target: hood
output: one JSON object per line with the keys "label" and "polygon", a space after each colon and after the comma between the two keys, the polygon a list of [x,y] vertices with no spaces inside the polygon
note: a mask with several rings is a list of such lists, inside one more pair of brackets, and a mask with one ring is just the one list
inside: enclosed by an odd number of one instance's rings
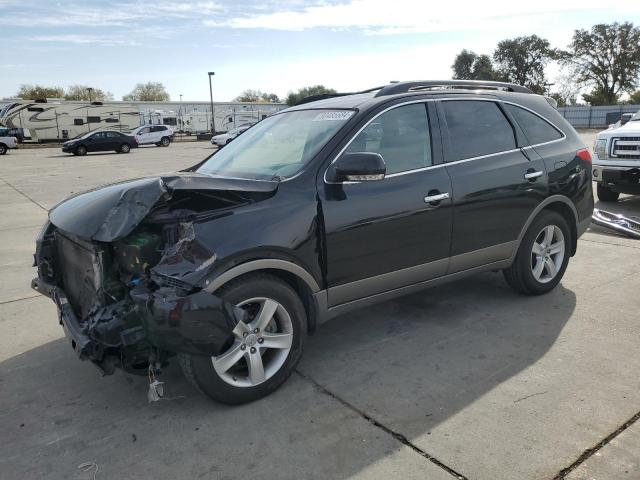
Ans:
{"label": "hood", "polygon": [[113,184],[75,195],[54,206],[49,213],[49,221],[58,228],[86,240],[109,242],[123,238],[133,231],[161,199],[170,200],[174,192],[183,190],[260,193],[272,193],[278,188],[278,181],[257,181],[216,177],[195,173],[175,173],[168,175],[148,177]]}
{"label": "hood", "polygon": [[615,137],[621,135],[640,136],[640,121],[628,121],[625,125],[615,128],[611,128],[602,131],[597,134],[597,138],[606,138]]}

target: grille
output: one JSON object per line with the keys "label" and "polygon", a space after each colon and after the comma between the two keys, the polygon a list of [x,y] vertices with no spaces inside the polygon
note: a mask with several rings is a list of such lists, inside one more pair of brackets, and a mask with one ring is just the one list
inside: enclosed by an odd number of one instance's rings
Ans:
{"label": "grille", "polygon": [[163,274],[158,273],[154,273],[157,277],[157,279],[165,285],[171,287],[177,288],[185,290],[189,290],[194,287],[188,283],[173,277]]}
{"label": "grille", "polygon": [[612,142],[612,157],[615,157],[629,159],[640,159],[640,137],[625,137],[621,138],[615,138]]}
{"label": "grille", "polygon": [[56,268],[65,293],[74,312],[79,319],[85,319],[93,306],[99,303],[100,298],[99,293],[102,281],[102,274],[98,254],[95,249],[68,238],[56,231],[56,245],[57,255]]}

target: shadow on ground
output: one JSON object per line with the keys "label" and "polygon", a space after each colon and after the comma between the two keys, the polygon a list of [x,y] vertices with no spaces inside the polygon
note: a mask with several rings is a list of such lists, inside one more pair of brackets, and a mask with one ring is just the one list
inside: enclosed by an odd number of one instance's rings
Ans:
{"label": "shadow on ground", "polygon": [[[0,467],[7,478],[91,478],[75,469],[83,461],[100,464],[100,478],[235,478],[248,475],[260,478],[348,478],[364,474],[371,465],[391,461],[389,476],[403,471],[390,459],[401,458],[406,447],[295,373],[280,391],[261,401],[232,409],[212,402],[191,388],[174,365],[163,374],[168,399],[151,405],[146,402],[147,379],[119,373],[103,379],[90,364],[79,362],[65,339],[59,339],[0,363],[2,441]],[[531,298],[513,294],[498,274],[484,274],[340,317],[324,325],[307,343],[306,356],[298,369],[374,418],[384,416],[408,438],[428,433],[437,425],[466,407],[496,386],[536,362],[551,347],[575,308],[576,295],[561,286],[545,297]],[[417,462],[416,478],[423,478],[427,461],[409,450],[409,461],[399,460],[401,467]],[[385,471],[378,464],[377,475]]]}

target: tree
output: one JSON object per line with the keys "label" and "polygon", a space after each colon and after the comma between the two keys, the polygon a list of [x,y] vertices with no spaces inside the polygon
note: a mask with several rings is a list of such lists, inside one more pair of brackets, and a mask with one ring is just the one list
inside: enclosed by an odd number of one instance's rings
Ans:
{"label": "tree", "polygon": [[582,95],[584,101],[593,106],[599,106],[617,104],[620,99],[619,95],[615,94],[611,97],[610,93],[604,90],[599,85],[590,92]]}
{"label": "tree", "polygon": [[239,102],[246,102],[269,103],[279,103],[280,101],[279,97],[276,94],[263,92],[259,90],[247,89],[242,92],[239,96],[234,99],[234,101]]}
{"label": "tree", "polygon": [[46,87],[39,85],[22,84],[17,92],[16,97],[33,100],[51,98],[62,98],[64,94],[64,91],[62,87]]}
{"label": "tree", "polygon": [[469,50],[463,49],[456,57],[452,66],[454,79],[477,80],[498,80],[499,76],[494,69],[491,59],[488,55],[479,55]]}
{"label": "tree", "polygon": [[326,87],[322,85],[317,85],[313,86],[300,88],[297,92],[289,92],[286,99],[286,103],[290,106],[294,105],[306,97],[314,95],[329,94],[336,93],[336,90]]}
{"label": "tree", "polygon": [[144,84],[139,83],[135,87],[128,95],[123,96],[123,101],[169,101],[170,97],[163,84],[159,82],[148,82]]}
{"label": "tree", "polygon": [[550,47],[548,40],[540,38],[536,35],[531,35],[504,40],[498,43],[493,55],[493,59],[496,64],[499,74],[507,81],[526,86],[537,93],[544,93],[546,85],[544,70],[547,64],[556,57],[556,51]]}
{"label": "tree", "polygon": [[593,91],[587,96],[597,103],[591,104],[613,104],[617,102],[620,94],[624,92],[631,92],[637,87],[640,74],[640,28],[634,27],[632,23],[626,22],[621,24],[616,22],[611,24],[596,24],[589,30],[575,30],[569,49],[561,54],[561,62],[570,67],[579,82],[593,87]]}
{"label": "tree", "polygon": [[630,95],[628,102],[630,104],[640,104],[640,90],[638,90],[631,94]]}
{"label": "tree", "polygon": [[[67,90],[63,98],[68,101],[106,101],[113,100],[113,94],[109,92],[106,92],[100,89],[83,85],[72,85],[67,88]],[[92,92],[88,92],[90,88]]]}
{"label": "tree", "polygon": [[562,74],[555,78],[554,87],[554,92],[550,95],[558,101],[559,106],[574,105],[578,104],[577,98],[582,88],[575,80],[571,74]]}

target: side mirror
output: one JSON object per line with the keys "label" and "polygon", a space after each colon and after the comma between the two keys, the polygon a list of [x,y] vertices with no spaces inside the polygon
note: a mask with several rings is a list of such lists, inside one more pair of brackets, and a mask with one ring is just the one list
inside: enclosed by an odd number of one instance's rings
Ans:
{"label": "side mirror", "polygon": [[338,158],[330,167],[327,173],[327,179],[334,182],[355,181],[375,181],[384,179],[386,171],[386,166],[383,158],[380,154],[371,152],[352,152],[350,153],[345,153]]}

